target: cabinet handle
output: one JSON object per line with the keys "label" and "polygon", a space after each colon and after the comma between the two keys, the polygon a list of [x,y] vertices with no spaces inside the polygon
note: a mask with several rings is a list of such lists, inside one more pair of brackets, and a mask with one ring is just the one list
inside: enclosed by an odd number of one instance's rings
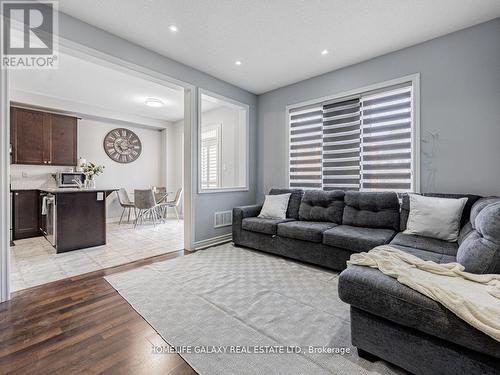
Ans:
{"label": "cabinet handle", "polygon": [[47,164],[47,161],[44,161],[44,164]]}
{"label": "cabinet handle", "polygon": [[51,161],[48,161],[49,164],[51,164]]}
{"label": "cabinet handle", "polygon": [[17,196],[20,194],[17,192],[14,194]]}

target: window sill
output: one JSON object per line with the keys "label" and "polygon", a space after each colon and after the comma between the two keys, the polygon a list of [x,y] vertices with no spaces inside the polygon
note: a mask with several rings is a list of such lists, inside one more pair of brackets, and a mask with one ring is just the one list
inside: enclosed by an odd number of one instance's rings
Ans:
{"label": "window sill", "polygon": [[238,187],[236,188],[227,188],[207,189],[203,189],[205,190],[198,189],[198,194],[209,194],[220,193],[239,192],[248,192],[250,188],[246,187]]}

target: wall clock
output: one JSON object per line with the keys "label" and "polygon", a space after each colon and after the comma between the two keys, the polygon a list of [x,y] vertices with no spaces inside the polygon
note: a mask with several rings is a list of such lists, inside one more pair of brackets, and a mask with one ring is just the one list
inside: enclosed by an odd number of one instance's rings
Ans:
{"label": "wall clock", "polygon": [[123,128],[118,128],[113,130],[112,130],[105,136],[103,144],[106,154],[113,160],[120,163],[129,163],[135,161],[140,156],[142,149],[142,145],[138,136],[130,130]]}

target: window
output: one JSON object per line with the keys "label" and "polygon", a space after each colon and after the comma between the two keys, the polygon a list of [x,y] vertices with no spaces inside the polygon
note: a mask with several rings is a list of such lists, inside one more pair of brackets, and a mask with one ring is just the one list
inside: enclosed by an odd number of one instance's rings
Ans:
{"label": "window", "polygon": [[415,190],[415,162],[412,146],[415,142],[415,134],[413,120],[413,85],[410,82],[358,94],[343,98],[295,108],[290,110],[290,154],[289,183],[290,187],[309,189],[380,191],[388,190],[400,192]]}
{"label": "window", "polygon": [[210,129],[202,132],[201,149],[201,185],[202,189],[216,188],[220,187],[220,178],[221,174],[220,167],[220,147],[221,139],[220,135],[221,125],[219,124]]}
{"label": "window", "polygon": [[207,192],[230,191],[236,190],[240,191],[248,189],[248,110],[248,106],[223,97],[200,90],[199,157],[199,189],[200,193]]}

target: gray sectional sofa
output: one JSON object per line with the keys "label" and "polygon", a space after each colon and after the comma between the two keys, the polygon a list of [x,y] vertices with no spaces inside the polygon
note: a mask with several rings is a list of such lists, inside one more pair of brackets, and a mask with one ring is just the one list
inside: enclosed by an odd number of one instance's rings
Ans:
{"label": "gray sectional sofa", "polygon": [[389,244],[423,259],[442,263],[458,261],[465,266],[467,271],[477,273],[500,273],[500,198],[492,197],[484,198],[474,195],[429,194],[423,195],[468,199],[462,215],[460,236],[457,242],[449,242],[404,233],[410,208],[408,196],[403,195],[401,203],[396,194],[391,192],[378,193],[331,191],[307,191],[283,189],[272,189],[270,194],[291,193],[286,219],[280,220],[258,218],[261,205],[238,207],[233,210],[233,240],[235,244],[280,255],[337,270],[344,270],[339,277],[339,297],[351,306],[351,339],[361,357],[372,360],[379,357],[417,374],[500,374],[500,343],[467,324],[441,305],[375,269],[358,266],[346,267],[346,262],[353,253],[367,251],[380,244]]}
{"label": "gray sectional sofa", "polygon": [[280,220],[258,218],[262,206],[258,205],[233,208],[233,240],[235,244],[288,257],[337,270],[345,269],[347,261],[354,252],[367,251],[376,246],[390,242],[396,234],[400,225],[399,203],[397,195],[391,192],[377,193],[368,193],[333,191],[310,191],[279,189],[271,189],[270,194],[291,193],[286,219]]}

